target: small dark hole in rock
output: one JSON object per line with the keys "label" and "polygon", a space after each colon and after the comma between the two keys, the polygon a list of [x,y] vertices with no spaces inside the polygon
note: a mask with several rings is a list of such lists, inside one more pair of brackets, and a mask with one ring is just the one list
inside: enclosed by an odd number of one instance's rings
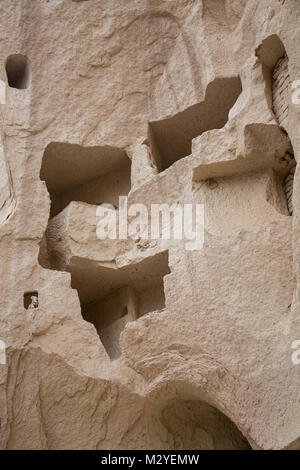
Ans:
{"label": "small dark hole in rock", "polygon": [[37,291],[34,291],[30,292],[25,292],[24,295],[24,307],[26,310],[31,309],[37,309],[38,307],[39,302],[38,301],[38,293]]}

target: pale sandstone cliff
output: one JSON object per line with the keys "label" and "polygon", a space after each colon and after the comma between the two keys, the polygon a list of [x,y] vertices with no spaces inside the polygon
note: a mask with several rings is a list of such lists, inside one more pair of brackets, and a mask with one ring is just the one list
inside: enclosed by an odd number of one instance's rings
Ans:
{"label": "pale sandstone cliff", "polygon": [[[0,105],[0,216],[1,290],[0,339],[6,343],[6,364],[0,364],[0,449],[273,449],[300,448],[300,368],[291,361],[293,341],[300,339],[299,304],[300,244],[300,190],[296,163],[300,155],[300,105],[291,100],[291,84],[300,78],[300,6],[298,0],[4,0],[0,2],[0,78],[5,84],[5,96]],[[96,205],[106,201],[117,206],[118,196],[129,194],[129,203],[205,203],[205,244],[201,251],[187,251],[181,242],[120,240],[103,242],[96,237]],[[119,317],[118,309],[123,303],[127,311]]]}

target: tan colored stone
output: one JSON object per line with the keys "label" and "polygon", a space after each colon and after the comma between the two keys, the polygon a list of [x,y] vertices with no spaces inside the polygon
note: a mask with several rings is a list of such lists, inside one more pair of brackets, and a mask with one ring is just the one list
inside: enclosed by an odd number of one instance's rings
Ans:
{"label": "tan colored stone", "polygon": [[[0,339],[7,347],[0,357],[0,449],[300,449],[299,366],[292,361],[293,343],[300,338],[299,304],[300,242],[300,192],[297,162],[300,154],[300,106],[292,98],[290,85],[300,78],[300,6],[294,0],[157,0],[85,1],[53,0],[46,2],[24,0],[20,2],[0,2],[1,31],[0,66],[0,241],[1,264]],[[119,196],[128,196],[128,204],[178,204],[205,204],[205,238],[202,250],[188,251],[183,241],[143,238],[104,241],[97,238],[97,206],[108,202],[117,216],[120,212]]]}

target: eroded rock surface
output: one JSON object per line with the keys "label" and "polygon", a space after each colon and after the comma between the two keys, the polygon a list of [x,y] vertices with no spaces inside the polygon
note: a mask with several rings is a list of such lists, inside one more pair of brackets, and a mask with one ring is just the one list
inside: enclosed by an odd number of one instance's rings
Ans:
{"label": "eroded rock surface", "polygon": [[[0,449],[300,449],[300,365],[292,360],[293,344],[300,339],[299,305],[300,245],[300,192],[297,162],[300,155],[300,97],[293,98],[300,75],[300,4],[295,0],[178,0],[28,1],[1,2],[0,93],[0,239],[1,266],[0,363]],[[109,203],[112,217],[121,213],[120,196],[128,196],[127,205],[141,204],[150,209],[151,204],[205,204],[205,241],[201,250],[187,250],[182,240],[135,238],[101,240],[97,234],[97,207]]]}

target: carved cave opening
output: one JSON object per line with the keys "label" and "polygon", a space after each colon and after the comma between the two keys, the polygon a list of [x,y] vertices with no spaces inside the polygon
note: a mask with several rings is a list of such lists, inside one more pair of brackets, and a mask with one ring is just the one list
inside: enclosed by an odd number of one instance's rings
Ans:
{"label": "carved cave opening", "polygon": [[6,71],[9,87],[19,89],[24,89],[28,88],[29,84],[30,84],[31,72],[30,62],[26,56],[21,54],[10,55],[7,59],[6,64]]}
{"label": "carved cave opening", "polygon": [[25,292],[24,295],[24,308],[27,310],[33,309],[37,309],[39,305],[39,300],[38,291],[33,291],[29,292]]}
{"label": "carved cave opening", "polygon": [[75,144],[52,142],[47,147],[44,154],[41,170],[41,179],[45,181],[51,198],[51,217],[55,216],[65,208],[71,201],[79,201],[91,204],[98,205],[105,203],[111,204],[118,208],[120,194],[125,196],[129,193],[131,186],[131,162],[126,153],[122,150],[118,148],[108,146],[90,147],[85,147]]}
{"label": "carved cave opening", "polygon": [[116,270],[102,267],[86,270],[79,267],[72,269],[72,287],[77,289],[79,294],[83,318],[93,324],[110,358],[117,359],[121,354],[119,339],[122,332],[128,322],[133,321],[151,312],[165,310],[165,299],[163,277],[169,273],[168,258],[168,252],[163,252],[148,258],[134,265],[129,265]]}

